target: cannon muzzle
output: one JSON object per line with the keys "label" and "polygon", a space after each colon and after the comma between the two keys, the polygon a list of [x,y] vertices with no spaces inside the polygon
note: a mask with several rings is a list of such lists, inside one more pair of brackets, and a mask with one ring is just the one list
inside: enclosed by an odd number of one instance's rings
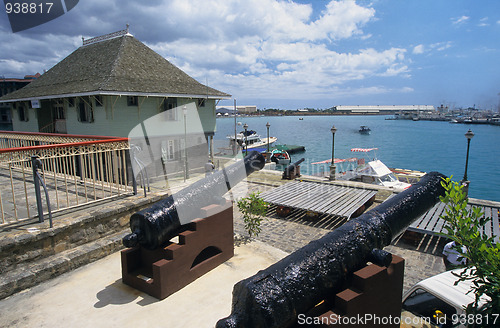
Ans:
{"label": "cannon muzzle", "polygon": [[293,163],[286,167],[282,177],[284,179],[292,179],[292,175],[294,177],[300,176],[300,174],[299,165],[306,159],[302,158],[301,159]]}

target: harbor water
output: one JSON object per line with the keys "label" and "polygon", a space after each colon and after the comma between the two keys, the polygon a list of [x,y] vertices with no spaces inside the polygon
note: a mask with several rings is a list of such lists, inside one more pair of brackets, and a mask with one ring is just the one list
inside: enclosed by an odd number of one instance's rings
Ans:
{"label": "harbor water", "polygon": [[[369,153],[371,157],[375,156],[391,168],[410,169],[426,172],[437,171],[449,176],[453,175],[453,180],[459,181],[464,177],[467,145],[467,140],[464,135],[470,129],[476,134],[471,141],[467,177],[471,182],[469,192],[470,197],[496,201],[500,201],[500,176],[497,165],[500,161],[500,126],[484,125],[452,124],[447,122],[429,121],[385,120],[391,116],[305,116],[300,121],[298,116],[254,117],[238,117],[236,121],[242,123],[237,128],[238,133],[243,130],[242,125],[246,123],[249,130],[255,130],[262,138],[267,136],[266,122],[270,122],[270,136],[278,138],[277,144],[284,144],[305,146],[305,152],[292,154],[292,162],[304,157],[305,161],[301,165],[301,173],[306,174],[317,174],[328,171],[328,164],[318,165],[313,163],[331,159],[332,147],[332,126],[336,126],[334,154],[336,158],[348,158],[353,157],[369,159],[367,155],[350,152],[351,148],[379,148],[375,152]],[[229,143],[226,135],[233,135],[235,120],[230,118],[217,118],[217,131],[215,137],[215,147],[227,147]],[[367,125],[371,130],[370,134],[359,134],[360,125]],[[342,169],[342,164],[338,164],[338,169]]]}

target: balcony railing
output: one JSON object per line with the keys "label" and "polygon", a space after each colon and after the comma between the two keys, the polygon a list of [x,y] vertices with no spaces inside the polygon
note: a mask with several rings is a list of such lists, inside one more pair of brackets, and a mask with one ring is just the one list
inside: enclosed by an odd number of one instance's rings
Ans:
{"label": "balcony railing", "polygon": [[[66,209],[133,193],[133,187],[128,156],[129,146],[128,138],[123,138],[35,133],[0,131],[0,182],[2,187],[0,191],[0,225],[36,217],[41,217],[48,214],[50,203],[51,213]],[[32,158],[38,158],[42,166],[38,171],[49,198],[42,201],[42,213],[39,213],[40,203],[37,207]]]}

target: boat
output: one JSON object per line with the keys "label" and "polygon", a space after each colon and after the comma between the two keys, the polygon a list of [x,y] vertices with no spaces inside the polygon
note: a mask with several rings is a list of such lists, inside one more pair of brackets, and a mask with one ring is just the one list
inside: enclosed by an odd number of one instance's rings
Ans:
{"label": "boat", "polygon": [[357,168],[355,172],[355,177],[350,179],[357,181],[384,186],[398,190],[403,190],[408,188],[412,185],[405,182],[399,181],[391,170],[383,163],[380,160],[376,159],[365,164]]}
{"label": "boat", "polygon": [[[356,181],[379,185],[391,188],[400,191],[409,188],[411,184],[400,181],[396,177],[393,171],[392,171],[383,163],[379,160],[375,158],[367,162],[362,158],[350,158],[346,159],[335,159],[333,163],[347,163],[349,169],[339,173],[336,177],[339,180],[343,180]],[[359,152],[367,154],[379,148],[352,148],[350,152]],[[311,164],[322,164],[331,163],[331,159],[314,163]]]}
{"label": "boat", "polygon": [[[358,161],[358,166],[348,174],[343,174],[350,180],[357,181],[384,186],[398,190],[403,190],[409,188],[411,184],[399,181],[391,170],[382,162],[374,156],[373,160],[366,162],[362,159]],[[350,152],[361,152],[366,154],[379,149],[377,148],[352,148]]]}
{"label": "boat", "polygon": [[235,136],[230,135],[226,137],[230,140],[229,145],[230,149],[234,144],[236,140],[238,147],[242,147],[243,143],[245,143],[247,149],[267,147],[268,143],[270,146],[277,141],[277,137],[262,138],[253,130],[249,130],[245,131],[242,131]]}
{"label": "boat", "polygon": [[271,158],[270,158],[272,162],[274,162],[277,164],[282,165],[286,165],[290,164],[291,160],[291,159],[288,153],[284,150],[282,150],[276,149],[272,151]]}
{"label": "boat", "polygon": [[368,126],[360,126],[359,133],[364,134],[370,134],[371,130]]}

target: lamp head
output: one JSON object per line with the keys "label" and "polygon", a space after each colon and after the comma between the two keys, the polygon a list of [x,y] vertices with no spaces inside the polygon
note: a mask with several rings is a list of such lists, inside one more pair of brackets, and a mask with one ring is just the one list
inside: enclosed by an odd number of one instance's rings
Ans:
{"label": "lamp head", "polygon": [[475,135],[470,129],[466,132],[465,137],[469,140],[471,140],[474,136]]}

